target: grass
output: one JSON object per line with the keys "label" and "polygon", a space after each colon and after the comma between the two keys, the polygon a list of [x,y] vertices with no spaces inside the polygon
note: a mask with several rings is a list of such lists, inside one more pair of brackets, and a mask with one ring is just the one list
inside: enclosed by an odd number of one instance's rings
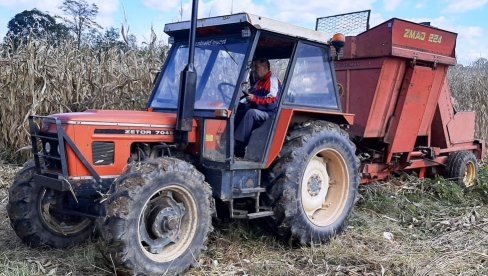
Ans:
{"label": "grass", "polygon": [[[361,187],[359,200],[344,232],[325,245],[312,247],[303,247],[292,245],[277,239],[266,229],[265,224],[241,222],[225,223],[214,222],[215,230],[210,236],[208,248],[198,261],[199,265],[189,271],[188,275],[482,275],[488,273],[488,210],[487,204],[488,178],[488,169],[484,168],[480,173],[480,182],[478,186],[469,190],[462,190],[455,184],[442,179],[422,180],[409,176],[394,179],[387,183],[378,183]],[[0,275],[22,275],[71,274],[108,275],[110,270],[103,265],[94,242],[67,250],[32,249],[22,244],[8,224],[5,208],[7,199],[6,186],[10,183],[17,168],[10,166],[0,166],[0,173],[0,217],[0,246],[3,250],[0,254]]]}

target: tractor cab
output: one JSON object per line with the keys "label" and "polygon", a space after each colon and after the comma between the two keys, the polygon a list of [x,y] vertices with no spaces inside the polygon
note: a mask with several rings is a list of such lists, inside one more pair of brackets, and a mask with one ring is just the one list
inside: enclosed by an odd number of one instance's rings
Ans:
{"label": "tractor cab", "polygon": [[[165,25],[165,32],[170,36],[169,40],[172,46],[158,79],[147,107],[156,112],[172,113],[180,109],[192,109],[199,127],[200,144],[190,145],[203,164],[218,162],[233,167],[240,164],[253,169],[264,168],[272,162],[280,148],[272,145],[275,139],[283,139],[291,119],[294,112],[321,111],[325,113],[340,113],[341,107],[337,92],[328,39],[324,34],[251,14],[242,13],[233,15],[203,19],[197,22],[194,62],[197,78],[194,104],[180,103],[179,98],[181,73],[187,64],[189,49],[188,35],[190,30],[190,22],[180,22]],[[256,82],[252,68],[253,61],[264,58],[270,61],[272,74],[279,79],[278,104],[266,121],[256,123],[250,138],[243,158],[235,159],[234,152],[235,143],[234,132],[238,126],[235,122],[235,117],[239,115],[239,107],[245,94]],[[336,119],[342,123],[348,123],[340,114]]]}

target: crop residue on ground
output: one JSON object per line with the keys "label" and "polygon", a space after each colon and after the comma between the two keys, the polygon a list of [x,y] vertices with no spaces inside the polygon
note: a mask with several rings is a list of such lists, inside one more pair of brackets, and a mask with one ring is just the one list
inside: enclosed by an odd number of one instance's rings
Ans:
{"label": "crop residue on ground", "polygon": [[[478,187],[469,191],[463,191],[452,183],[440,179],[420,181],[414,177],[406,176],[388,182],[361,187],[360,197],[353,214],[346,225],[346,231],[326,245],[311,247],[301,247],[278,240],[266,229],[265,224],[257,222],[251,224],[236,222],[230,223],[214,222],[215,230],[210,236],[208,250],[200,257],[198,266],[189,271],[190,275],[395,275],[480,275],[488,273],[488,215],[487,198],[488,172],[485,168],[481,173],[481,182]],[[70,274],[109,275],[111,269],[104,266],[94,242],[67,250],[32,249],[21,243],[10,227],[5,208],[8,200],[7,186],[11,183],[18,168],[13,166],[0,166],[0,270],[0,275],[51,275]]]}

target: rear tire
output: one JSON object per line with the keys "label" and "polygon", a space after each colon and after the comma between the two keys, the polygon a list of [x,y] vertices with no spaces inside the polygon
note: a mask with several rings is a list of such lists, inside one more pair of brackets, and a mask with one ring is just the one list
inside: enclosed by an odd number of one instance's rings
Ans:
{"label": "rear tire", "polygon": [[476,185],[477,181],[478,173],[479,168],[477,160],[475,156],[472,152],[468,151],[463,151],[459,152],[455,152],[450,154],[447,162],[446,169],[446,177],[451,180],[455,182],[463,188],[468,188]]}
{"label": "rear tire", "polygon": [[173,275],[182,273],[198,260],[198,256],[205,247],[208,234],[212,231],[211,217],[213,208],[210,186],[204,180],[204,176],[189,163],[173,158],[162,158],[149,160],[129,166],[128,171],[116,181],[115,192],[109,199],[107,205],[107,217],[101,228],[102,240],[101,248],[109,267],[115,265],[118,275]]}
{"label": "rear tire", "polygon": [[34,183],[32,179],[35,169],[33,162],[28,162],[24,168],[18,172],[14,181],[9,190],[9,199],[7,207],[7,212],[10,219],[11,225],[17,235],[27,244],[33,247],[47,246],[57,248],[65,248],[79,244],[87,240],[93,232],[93,221],[87,218],[63,215],[56,212],[58,210],[63,208],[63,200],[67,197],[73,196],[70,194],[51,190],[42,186],[41,183]]}
{"label": "rear tire", "polygon": [[273,227],[280,236],[296,240],[303,244],[318,244],[326,242],[336,234],[342,231],[344,223],[351,211],[355,202],[359,180],[358,166],[359,162],[355,155],[355,145],[348,139],[348,134],[337,125],[329,122],[319,121],[313,121],[301,125],[291,131],[277,161],[276,161],[268,174],[268,197],[275,214],[272,218]]}

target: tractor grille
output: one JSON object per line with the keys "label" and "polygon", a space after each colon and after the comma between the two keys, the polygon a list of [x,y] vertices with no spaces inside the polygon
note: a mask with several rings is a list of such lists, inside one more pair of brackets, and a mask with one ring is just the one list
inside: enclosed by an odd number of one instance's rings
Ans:
{"label": "tractor grille", "polygon": [[[42,150],[43,158],[45,167],[50,171],[61,171],[61,160],[60,162],[61,154],[59,151],[59,146],[56,134],[48,133],[41,133],[46,138],[41,138]],[[49,142],[50,151],[47,153],[46,148]]]}
{"label": "tractor grille", "polygon": [[114,143],[112,142],[94,142],[92,145],[92,156],[93,164],[97,166],[112,165],[113,165],[114,161]]}

